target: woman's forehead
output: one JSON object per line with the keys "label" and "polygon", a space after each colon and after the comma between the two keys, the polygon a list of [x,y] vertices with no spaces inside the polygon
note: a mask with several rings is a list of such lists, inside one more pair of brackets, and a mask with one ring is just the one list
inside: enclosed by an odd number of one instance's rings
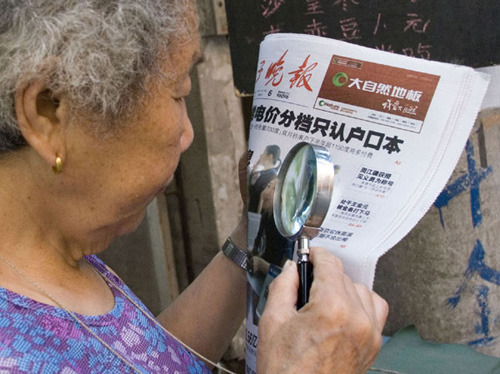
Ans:
{"label": "woman's forehead", "polygon": [[202,55],[199,38],[194,37],[182,42],[175,43],[170,53],[171,66],[175,71],[175,73],[181,75],[185,73],[189,72],[192,67],[202,59]]}

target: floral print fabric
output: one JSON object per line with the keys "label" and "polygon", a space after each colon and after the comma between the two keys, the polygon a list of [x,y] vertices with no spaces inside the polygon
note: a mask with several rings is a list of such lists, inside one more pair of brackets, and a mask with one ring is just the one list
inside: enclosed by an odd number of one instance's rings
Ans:
{"label": "floral print fabric", "polygon": [[[105,346],[64,310],[38,302],[0,287],[0,374],[11,373],[43,373],[82,374],[87,373],[114,374],[133,373],[137,372]],[[109,313],[98,316],[77,315],[95,334],[123,357],[141,373],[202,374],[211,373],[209,369],[179,343],[155,324],[120,292],[111,286],[115,299],[115,306]],[[103,263],[95,256],[88,256],[87,260],[101,273],[124,291],[128,296],[149,313],[146,308],[125,284],[107,269]]]}

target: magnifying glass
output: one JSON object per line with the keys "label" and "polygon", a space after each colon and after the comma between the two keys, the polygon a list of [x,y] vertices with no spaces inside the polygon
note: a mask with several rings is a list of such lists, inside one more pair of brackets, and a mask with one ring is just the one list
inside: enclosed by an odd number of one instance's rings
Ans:
{"label": "magnifying glass", "polygon": [[280,234],[292,240],[297,241],[298,267],[300,281],[299,286],[297,309],[299,309],[308,302],[313,270],[312,265],[309,261],[309,241],[317,235],[329,208],[334,184],[334,165],[330,154],[327,148],[302,142],[294,146],[286,156],[279,172],[275,189],[273,204],[273,213],[276,226]]}

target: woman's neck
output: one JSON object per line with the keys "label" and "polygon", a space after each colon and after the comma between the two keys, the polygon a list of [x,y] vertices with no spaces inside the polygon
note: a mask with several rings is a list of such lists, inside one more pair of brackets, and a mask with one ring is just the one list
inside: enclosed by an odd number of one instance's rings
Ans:
{"label": "woman's neck", "polygon": [[[93,243],[75,239],[60,230],[57,224],[57,204],[51,204],[50,195],[42,178],[38,179],[34,176],[28,176],[22,166],[16,167],[14,162],[8,163],[3,158],[0,164],[0,180],[4,181],[0,195],[0,273],[0,286],[46,304],[58,306],[39,291],[26,277],[64,302],[66,308],[79,313],[92,315],[105,313],[113,307],[114,301],[111,292],[105,283],[84,259],[85,255],[99,252],[112,240],[105,235],[95,236]],[[9,264],[20,271],[14,271]]]}
{"label": "woman's neck", "polygon": [[[71,267],[77,266],[85,255],[98,253],[107,248],[116,235],[112,228],[94,228],[84,231],[87,225],[79,224],[78,213],[70,209],[75,201],[66,201],[54,192],[56,184],[65,184],[54,177],[52,171],[46,164],[39,164],[38,158],[31,157],[28,149],[12,156],[0,159],[0,180],[5,181],[0,192],[0,225],[2,233],[0,241],[0,254],[7,248],[9,253],[14,251],[27,257],[36,258],[41,255],[54,261],[58,261]],[[77,222],[72,226],[68,225],[68,221]],[[77,232],[73,226],[78,226]]]}
{"label": "woman's neck", "polygon": [[85,315],[99,315],[109,312],[114,306],[114,298],[108,286],[95,272],[84,257],[86,253],[82,246],[66,242],[53,231],[36,232],[31,226],[35,226],[32,220],[26,220],[23,226],[17,218],[6,220],[2,210],[4,206],[4,200],[0,197],[0,227],[4,227],[0,244],[0,286],[39,302],[58,307],[62,306],[52,298],[47,297],[47,293],[54,296],[56,300],[61,302],[63,308]]}

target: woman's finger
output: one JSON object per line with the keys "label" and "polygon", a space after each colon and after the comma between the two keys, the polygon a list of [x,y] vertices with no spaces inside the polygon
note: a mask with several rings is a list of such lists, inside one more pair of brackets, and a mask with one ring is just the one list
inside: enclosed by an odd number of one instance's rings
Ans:
{"label": "woman's finger", "polygon": [[295,306],[297,301],[298,283],[298,273],[296,265],[293,261],[288,260],[285,264],[281,273],[270,285],[269,294],[265,310],[272,313],[274,310],[287,309],[291,309],[295,310]]}
{"label": "woman's finger", "polygon": [[354,284],[354,288],[359,299],[359,301],[364,311],[373,325],[378,326],[372,291],[368,289],[365,285],[358,283]]}
{"label": "woman's finger", "polygon": [[378,331],[382,332],[386,322],[388,315],[389,311],[389,307],[387,302],[375,292],[372,292],[373,302],[375,310],[375,314],[377,323]]}

